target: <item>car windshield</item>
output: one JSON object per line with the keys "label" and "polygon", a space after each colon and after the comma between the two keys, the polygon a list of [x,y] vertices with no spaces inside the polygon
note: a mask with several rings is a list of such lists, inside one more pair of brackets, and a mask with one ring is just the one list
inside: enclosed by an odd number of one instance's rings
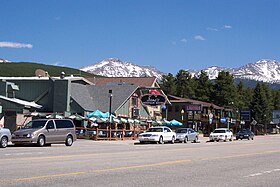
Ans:
{"label": "car windshield", "polygon": [[215,129],[213,133],[225,133],[225,130],[216,129],[216,131]]}
{"label": "car windshield", "polygon": [[151,128],[146,131],[148,132],[163,132],[163,128]]}
{"label": "car windshield", "polygon": [[176,133],[187,133],[187,129],[178,129],[177,128]]}
{"label": "car windshield", "polygon": [[31,121],[26,124],[21,128],[25,129],[38,128],[41,128],[45,126],[46,121],[44,120],[40,121]]}
{"label": "car windshield", "polygon": [[241,133],[250,133],[250,130],[248,129],[242,129],[238,132]]}

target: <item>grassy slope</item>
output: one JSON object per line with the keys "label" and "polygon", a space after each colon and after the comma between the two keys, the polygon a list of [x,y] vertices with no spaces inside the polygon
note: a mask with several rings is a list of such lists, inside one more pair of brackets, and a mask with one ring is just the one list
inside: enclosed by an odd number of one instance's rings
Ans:
{"label": "grassy slope", "polygon": [[37,69],[41,69],[48,72],[50,76],[59,76],[63,70],[66,76],[73,75],[80,75],[84,77],[89,77],[98,76],[93,74],[92,74],[72,68],[57,66],[41,64],[36,63],[24,62],[19,62],[15,63],[14,62],[10,63],[0,63],[0,76],[5,77],[20,77],[18,76],[26,77],[35,76],[35,72]]}

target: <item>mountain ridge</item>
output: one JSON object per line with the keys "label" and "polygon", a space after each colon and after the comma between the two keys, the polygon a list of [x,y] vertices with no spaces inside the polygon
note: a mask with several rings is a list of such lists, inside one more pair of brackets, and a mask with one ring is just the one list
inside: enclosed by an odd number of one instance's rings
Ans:
{"label": "mountain ridge", "polygon": [[143,66],[137,65],[129,62],[121,61],[120,59],[116,58],[109,58],[96,63],[92,65],[85,66],[80,68],[80,70],[99,75],[103,76],[112,77],[144,77],[146,76],[151,77],[155,77],[161,79],[164,73],[159,71],[158,69],[152,66],[146,66],[148,65]]}
{"label": "mountain ridge", "polygon": [[228,71],[235,78],[254,80],[259,81],[271,83],[280,83],[280,62],[273,60],[266,59],[265,61],[264,59],[256,62],[247,64],[238,68],[228,68],[216,66],[211,66],[211,67],[200,70],[188,70],[191,75],[194,76],[199,76],[201,71],[205,71],[208,75],[209,79],[215,79],[218,77],[218,73],[221,71]]}
{"label": "mountain ridge", "polygon": [[[238,68],[229,68],[225,67],[213,66],[199,70],[186,70],[193,76],[199,76],[202,70],[207,73],[210,80],[217,79],[219,72],[224,71],[228,71],[235,78],[253,80],[264,82],[280,84],[280,62],[274,60],[264,59],[258,61],[254,63],[250,63],[242,66]],[[114,77],[133,77],[154,76],[160,79],[162,78],[162,75],[167,74],[160,71],[156,68],[152,66],[142,66],[138,65],[128,62],[124,62],[117,58],[109,58],[96,63],[96,64],[89,65],[81,68],[80,69],[87,72],[92,73],[103,76]]]}

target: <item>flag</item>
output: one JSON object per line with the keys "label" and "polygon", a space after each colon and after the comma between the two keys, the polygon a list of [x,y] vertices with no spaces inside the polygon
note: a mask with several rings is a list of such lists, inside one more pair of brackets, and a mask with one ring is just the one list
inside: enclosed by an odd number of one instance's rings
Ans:
{"label": "flag", "polygon": [[0,127],[4,127],[4,115],[0,120]]}

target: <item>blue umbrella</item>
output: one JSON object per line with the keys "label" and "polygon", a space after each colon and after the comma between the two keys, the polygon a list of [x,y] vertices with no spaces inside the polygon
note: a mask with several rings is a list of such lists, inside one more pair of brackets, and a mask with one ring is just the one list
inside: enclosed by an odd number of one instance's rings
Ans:
{"label": "blue umbrella", "polygon": [[172,120],[171,120],[169,125],[172,126],[180,126],[184,125],[180,122],[174,119]]}
{"label": "blue umbrella", "polygon": [[106,114],[99,110],[97,110],[87,115],[90,119],[92,117],[105,118]]}

